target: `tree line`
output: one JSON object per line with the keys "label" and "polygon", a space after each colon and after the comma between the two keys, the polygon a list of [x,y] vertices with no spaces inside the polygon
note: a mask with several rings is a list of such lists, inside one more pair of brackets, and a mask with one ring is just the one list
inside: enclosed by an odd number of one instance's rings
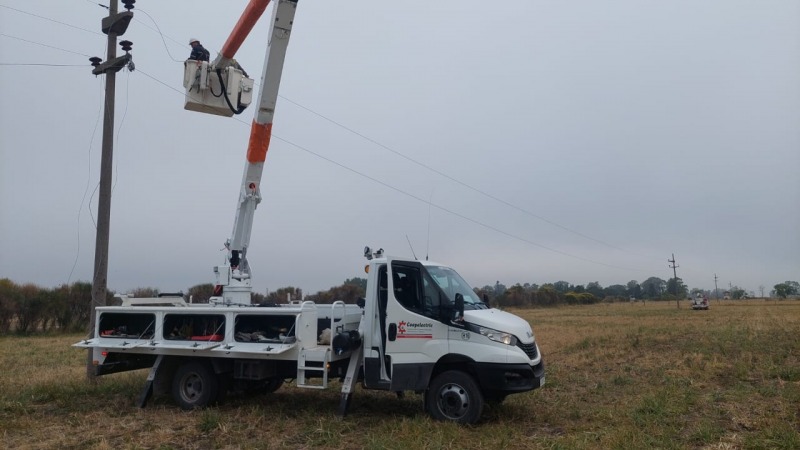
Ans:
{"label": "tree line", "polygon": [[[492,307],[543,307],[563,305],[576,305],[637,300],[679,300],[690,296],[704,295],[710,298],[718,297],[710,291],[695,288],[690,291],[680,278],[666,280],[656,277],[651,277],[640,283],[634,279],[624,285],[616,284],[604,287],[597,281],[583,285],[574,285],[564,281],[542,284],[518,283],[508,287],[498,281],[494,284],[473,289],[479,296],[488,300]],[[76,282],[70,285],[65,284],[54,288],[43,288],[33,284],[18,284],[8,279],[0,279],[0,334],[16,333],[25,334],[36,332],[76,332],[88,329],[91,300],[91,282]],[[306,296],[299,287],[287,286],[264,294],[252,293],[252,303],[265,305],[285,303],[289,300],[310,300],[324,305],[338,301],[353,303],[366,295],[367,279],[355,277],[345,280],[341,285]],[[187,302],[207,303],[214,293],[214,286],[209,283],[191,286],[183,296]],[[775,284],[770,296],[785,298],[800,295],[800,283],[792,281]],[[133,297],[155,297],[160,294],[156,288],[146,287],[135,289],[127,294]],[[734,286],[726,292],[732,299],[747,298],[745,290]],[[106,305],[120,304],[114,292],[108,291]]]}

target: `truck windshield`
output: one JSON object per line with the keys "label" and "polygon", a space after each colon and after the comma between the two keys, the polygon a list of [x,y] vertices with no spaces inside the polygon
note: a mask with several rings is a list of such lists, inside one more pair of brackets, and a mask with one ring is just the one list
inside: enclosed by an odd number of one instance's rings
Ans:
{"label": "truck windshield", "polygon": [[464,297],[464,304],[465,310],[484,309],[488,308],[481,300],[469,285],[456,271],[451,268],[442,266],[424,266],[437,284],[445,293],[449,302],[453,302],[456,294],[459,293]]}

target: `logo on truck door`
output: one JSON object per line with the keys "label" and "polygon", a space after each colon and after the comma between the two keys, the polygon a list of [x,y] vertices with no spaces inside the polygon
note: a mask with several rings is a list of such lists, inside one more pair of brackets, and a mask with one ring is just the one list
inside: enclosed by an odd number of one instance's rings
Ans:
{"label": "logo on truck door", "polygon": [[398,330],[397,338],[407,338],[428,339],[432,339],[432,334],[433,324],[431,323],[411,322],[401,321],[397,324]]}

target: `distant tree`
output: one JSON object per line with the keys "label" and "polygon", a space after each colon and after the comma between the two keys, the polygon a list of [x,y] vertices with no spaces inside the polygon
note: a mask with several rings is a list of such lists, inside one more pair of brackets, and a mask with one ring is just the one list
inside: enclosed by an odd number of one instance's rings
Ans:
{"label": "distant tree", "polygon": [[29,333],[37,330],[39,325],[43,318],[45,311],[45,300],[43,291],[38,286],[29,283],[20,287],[20,291],[21,295],[17,317],[17,331],[21,333]]}
{"label": "distant tree", "polygon": [[366,292],[367,284],[368,280],[365,278],[353,277],[355,278],[350,278],[345,280],[342,285],[352,285],[357,287],[361,289],[365,292]]}
{"label": "distant tree", "polygon": [[554,283],[553,284],[553,288],[558,292],[564,294],[570,291],[571,289],[570,283],[569,283],[565,281],[558,281]]}
{"label": "distant tree", "polygon": [[611,297],[622,298],[626,297],[627,291],[627,287],[619,284],[615,284],[607,287],[602,291],[606,297]]}
{"label": "distant tree", "polygon": [[642,289],[637,280],[631,280],[626,284],[627,290],[627,296],[635,298],[642,298]]}
{"label": "distant tree", "polygon": [[9,332],[19,309],[19,305],[21,298],[20,287],[6,277],[0,280],[0,334],[4,334]]}
{"label": "distant tree", "polygon": [[301,300],[303,297],[302,293],[302,289],[290,286],[288,287],[282,287],[277,290],[272,292],[267,295],[266,300],[267,302],[279,304],[286,303],[289,296],[293,300]]}
{"label": "distant tree", "polygon": [[260,304],[266,303],[267,295],[256,292],[252,292],[251,295],[251,304],[257,305]]}
{"label": "distant tree", "polygon": [[480,299],[484,299],[484,294],[488,298],[491,305],[497,305],[495,296],[494,295],[492,286],[487,285],[481,288],[473,288],[473,290]]}
{"label": "distant tree", "polygon": [[644,298],[653,299],[661,298],[661,297],[664,292],[666,287],[666,283],[664,280],[657,277],[651,277],[641,283],[642,295]]}
{"label": "distant tree", "polygon": [[600,299],[588,292],[578,293],[571,291],[564,295],[564,301],[568,304],[575,305],[579,305],[592,304],[597,303]]}
{"label": "distant tree", "polygon": [[686,285],[685,285],[680,277],[676,278],[670,278],[666,283],[667,292],[673,296],[673,298],[682,298],[686,297],[688,290]]}
{"label": "distant tree", "polygon": [[572,290],[573,292],[578,293],[582,293],[586,292],[586,288],[582,285],[575,285]]}
{"label": "distant tree", "polygon": [[561,295],[556,291],[552,284],[543,284],[533,295],[532,303],[537,305],[544,306],[550,306],[558,304],[561,299]]}
{"label": "distant tree", "polygon": [[325,303],[329,304],[337,301],[341,301],[352,304],[356,303],[357,299],[366,295],[366,289],[365,284],[362,288],[362,283],[351,281],[359,279],[350,279],[345,281],[342,285],[333,287],[326,291],[321,291],[310,297],[314,301],[317,303]]}
{"label": "distant tree", "polygon": [[498,281],[497,280],[493,288],[495,296],[500,296],[504,294],[506,290],[506,286]]}
{"label": "distant tree", "polygon": [[732,286],[729,292],[732,299],[743,299],[747,297],[747,294],[746,290],[738,286]]}
{"label": "distant tree", "polygon": [[797,282],[791,281],[785,281],[787,282],[776,284],[774,288],[775,295],[781,298],[786,298],[792,295],[797,295],[800,291],[800,287]]}
{"label": "distant tree", "polygon": [[586,292],[598,298],[602,298],[604,295],[603,289],[599,282],[595,281],[587,284],[586,288]]}
{"label": "distant tree", "polygon": [[529,305],[528,295],[522,285],[518,283],[507,289],[504,295],[505,298],[503,302],[505,305],[518,307],[521,306],[525,306]]}
{"label": "distant tree", "polygon": [[148,298],[157,297],[159,293],[158,289],[151,287],[140,287],[134,289],[128,293],[129,296],[137,298]]}
{"label": "distant tree", "polygon": [[[69,307],[72,317],[72,324],[67,328],[79,330],[87,328],[91,313],[91,298],[92,284],[89,282],[78,281],[73,283],[69,289]],[[111,304],[107,297],[106,304]],[[111,294],[113,299],[113,291],[106,294]]]}
{"label": "distant tree", "polygon": [[208,303],[210,298],[213,296],[214,289],[214,285],[210,283],[203,283],[205,284],[200,284],[190,287],[184,295],[184,299],[193,303]]}

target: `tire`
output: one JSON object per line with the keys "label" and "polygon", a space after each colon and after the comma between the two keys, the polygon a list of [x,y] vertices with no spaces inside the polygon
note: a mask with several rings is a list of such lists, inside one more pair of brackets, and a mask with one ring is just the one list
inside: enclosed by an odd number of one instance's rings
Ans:
{"label": "tire", "polygon": [[425,399],[426,410],[436,420],[456,422],[462,424],[474,424],[480,419],[483,411],[484,403],[483,395],[474,379],[467,373],[456,370],[440,373],[432,382],[426,392]]}
{"label": "tire", "polygon": [[217,400],[219,391],[219,379],[209,365],[198,361],[192,361],[179,366],[173,379],[172,388],[172,392],[174,400],[182,409],[187,410],[202,408],[207,406],[213,403]]}

